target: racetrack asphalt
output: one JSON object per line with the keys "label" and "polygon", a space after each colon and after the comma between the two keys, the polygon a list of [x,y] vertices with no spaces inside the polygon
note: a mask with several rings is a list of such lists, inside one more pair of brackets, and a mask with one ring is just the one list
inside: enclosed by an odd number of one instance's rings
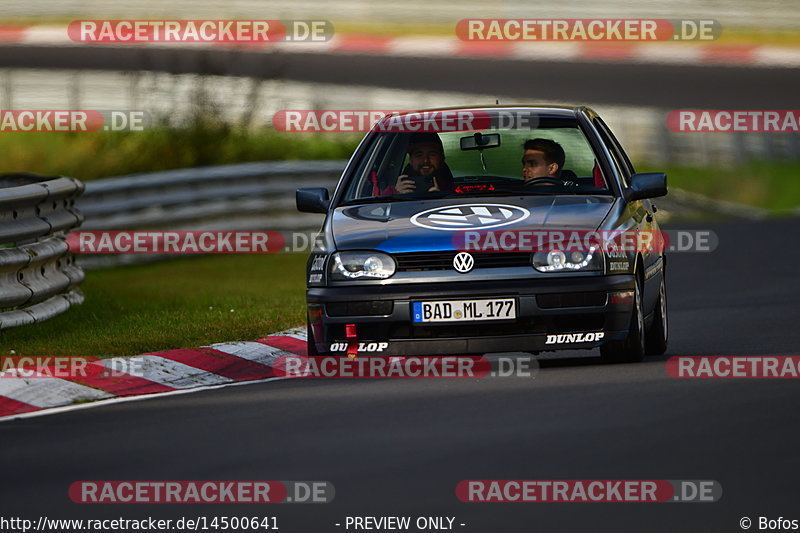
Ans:
{"label": "racetrack asphalt", "polygon": [[[798,455],[800,380],[678,380],[665,374],[665,361],[671,355],[799,355],[800,284],[797,276],[799,219],[754,222],[733,221],[695,224],[690,228],[716,231],[720,245],[713,253],[671,254],[668,265],[671,346],[667,354],[638,364],[604,365],[591,358],[544,361],[536,379],[516,378],[471,380],[295,380],[261,383],[0,423],[3,463],[0,515],[30,518],[125,518],[197,516],[277,516],[280,530],[310,532],[342,531],[346,515],[456,516],[457,532],[603,531],[740,531],[740,517],[799,518]],[[333,503],[312,505],[81,505],[70,502],[66,489],[76,480],[327,480],[337,488]],[[724,491],[717,503],[462,503],[455,498],[455,484],[466,479],[717,479]]]}
{"label": "racetrack asphalt", "polygon": [[[793,109],[797,107],[797,88],[800,83],[800,69],[743,66],[677,65],[600,61],[543,61],[512,59],[432,57],[424,58],[375,55],[276,52],[268,53],[244,50],[119,47],[19,45],[0,43],[0,68],[17,68],[128,70],[151,70],[176,74],[196,73],[407,89],[490,94],[518,100],[502,104],[533,103],[546,100],[568,104],[594,103],[671,108],[699,107],[715,109]],[[474,102],[474,105],[487,105],[495,102]]]}

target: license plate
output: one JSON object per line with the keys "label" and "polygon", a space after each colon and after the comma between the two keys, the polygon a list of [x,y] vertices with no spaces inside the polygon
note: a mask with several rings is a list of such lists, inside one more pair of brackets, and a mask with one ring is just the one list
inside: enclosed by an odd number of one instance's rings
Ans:
{"label": "license plate", "polygon": [[448,301],[412,302],[412,322],[417,323],[442,322],[455,322],[516,319],[516,304],[513,298],[500,299],[466,300]]}

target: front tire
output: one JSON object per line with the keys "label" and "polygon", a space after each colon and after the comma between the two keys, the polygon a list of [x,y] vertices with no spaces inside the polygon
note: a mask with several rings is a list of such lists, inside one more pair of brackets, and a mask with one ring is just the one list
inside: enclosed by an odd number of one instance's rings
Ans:
{"label": "front tire", "polygon": [[307,319],[307,356],[318,356],[319,354],[317,350],[314,336],[313,329],[310,324],[310,320]]}
{"label": "front tire", "polygon": [[661,355],[666,352],[668,344],[668,321],[667,302],[665,282],[665,274],[662,274],[662,278],[659,291],[659,298],[655,308],[655,312],[652,325],[646,332],[646,355]]}
{"label": "front tire", "polygon": [[634,302],[629,329],[628,337],[624,340],[618,341],[608,341],[600,347],[602,359],[606,362],[611,363],[618,363],[637,362],[642,361],[645,353],[645,345],[644,316],[642,299],[641,283],[637,275],[634,292]]}

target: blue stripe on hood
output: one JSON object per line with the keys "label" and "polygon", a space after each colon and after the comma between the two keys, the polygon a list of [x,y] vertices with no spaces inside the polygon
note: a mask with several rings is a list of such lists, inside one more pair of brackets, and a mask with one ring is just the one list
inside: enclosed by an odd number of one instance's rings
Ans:
{"label": "blue stripe on hood", "polygon": [[455,249],[454,242],[454,234],[457,232],[450,232],[422,230],[423,231],[415,231],[389,238],[376,247],[376,249],[388,253],[423,252],[434,251],[450,251]]}

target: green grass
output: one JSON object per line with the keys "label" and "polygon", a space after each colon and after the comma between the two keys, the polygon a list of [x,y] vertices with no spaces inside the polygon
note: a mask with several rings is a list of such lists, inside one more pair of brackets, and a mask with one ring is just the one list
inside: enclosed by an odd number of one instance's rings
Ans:
{"label": "green grass", "polygon": [[768,209],[777,215],[798,208],[800,204],[800,161],[751,161],[735,168],[703,167],[669,167],[645,165],[636,165],[637,172],[662,171],[667,173],[669,187],[675,187],[702,194],[715,199],[725,200]]}
{"label": "green grass", "polygon": [[46,175],[65,175],[86,181],[98,178],[132,173],[269,160],[348,159],[362,135],[291,133],[281,133],[270,129],[248,130],[213,124],[178,129],[160,128],[139,132],[59,133],[45,132],[7,132],[0,135],[0,153],[4,153],[0,169],[0,173],[31,172]]}
{"label": "green grass", "polygon": [[43,323],[0,331],[0,355],[8,355],[11,349],[18,355],[75,355],[99,357],[129,355],[175,348],[185,348],[219,342],[256,339],[281,330],[304,324],[305,254],[271,254],[267,255],[233,255],[178,259],[155,264],[89,271],[82,287],[86,298],[85,303]]}

